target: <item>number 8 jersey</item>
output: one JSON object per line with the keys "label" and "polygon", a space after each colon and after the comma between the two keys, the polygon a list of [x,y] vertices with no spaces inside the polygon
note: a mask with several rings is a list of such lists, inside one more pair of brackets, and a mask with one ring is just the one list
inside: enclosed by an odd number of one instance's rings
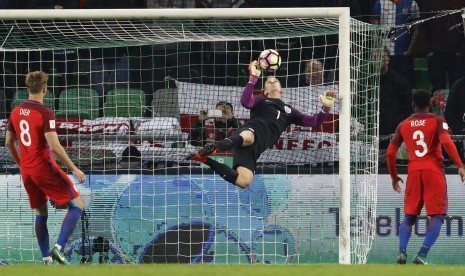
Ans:
{"label": "number 8 jersey", "polygon": [[415,113],[400,123],[397,128],[393,140],[390,142],[398,147],[404,142],[407,149],[409,158],[408,171],[421,170],[433,170],[442,173],[443,171],[443,158],[441,146],[440,136],[445,135],[449,136],[447,123],[445,121],[443,117],[430,113]]}
{"label": "number 8 jersey", "polygon": [[8,121],[8,130],[15,133],[19,143],[21,172],[26,172],[33,175],[40,175],[43,170],[50,171],[51,166],[57,166],[57,165],[49,148],[44,134],[51,131],[56,131],[55,126],[55,117],[53,111],[37,101],[28,100],[14,108]]}

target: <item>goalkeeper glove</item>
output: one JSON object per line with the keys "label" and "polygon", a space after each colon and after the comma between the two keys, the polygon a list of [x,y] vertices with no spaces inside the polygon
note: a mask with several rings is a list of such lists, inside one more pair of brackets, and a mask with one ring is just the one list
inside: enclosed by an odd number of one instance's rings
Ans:
{"label": "goalkeeper glove", "polygon": [[261,74],[261,70],[258,66],[258,61],[254,60],[256,61],[252,61],[249,65],[249,69],[248,67],[249,73],[249,81],[253,83],[256,83]]}
{"label": "goalkeeper glove", "polygon": [[336,92],[331,90],[327,90],[322,94],[324,95],[320,95],[320,100],[323,106],[324,107],[328,109],[332,108],[334,106],[334,102],[336,97]]}

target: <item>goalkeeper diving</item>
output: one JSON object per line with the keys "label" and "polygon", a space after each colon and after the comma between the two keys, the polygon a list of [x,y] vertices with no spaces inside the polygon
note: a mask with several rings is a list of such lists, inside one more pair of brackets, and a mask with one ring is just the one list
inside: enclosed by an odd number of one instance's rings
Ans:
{"label": "goalkeeper diving", "polygon": [[[292,124],[314,128],[320,126],[328,115],[331,108],[333,107],[336,95],[335,91],[326,91],[320,97],[322,108],[320,112],[313,115],[305,114],[285,103],[281,99],[283,91],[279,80],[273,76],[269,76],[266,80],[263,93],[260,95],[253,95],[253,89],[261,74],[261,70],[258,65],[258,61],[252,61],[249,65],[249,80],[242,93],[241,100],[241,104],[246,108],[250,110],[250,120],[242,127],[238,129],[230,136],[218,142],[206,145],[197,152],[191,154],[186,157],[187,160],[193,160],[201,162],[207,165],[227,181],[243,189],[248,187],[252,182],[256,168],[257,161],[262,153],[276,143],[283,131]],[[215,154],[217,150],[222,151],[232,150],[233,160],[233,167],[231,168],[208,157]]]}

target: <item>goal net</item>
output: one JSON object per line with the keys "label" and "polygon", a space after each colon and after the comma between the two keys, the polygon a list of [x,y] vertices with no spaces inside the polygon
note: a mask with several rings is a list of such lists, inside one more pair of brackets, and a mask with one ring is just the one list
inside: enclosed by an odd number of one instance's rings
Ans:
{"label": "goal net", "polygon": [[[3,146],[9,112],[28,97],[24,82],[26,72],[41,70],[49,74],[48,92],[43,103],[55,111],[58,135],[68,154],[79,168],[86,172],[87,178],[83,185],[76,185],[86,203],[86,209],[64,253],[71,263],[273,263],[365,263],[371,246],[375,227],[378,144],[377,120],[379,64],[385,30],[349,18],[347,8],[318,9],[94,10],[12,11],[0,16],[1,94],[1,137]],[[249,120],[249,111],[240,105],[240,95],[248,79],[248,65],[263,49],[276,49],[282,57],[282,64],[275,74],[283,86],[283,100],[304,113],[314,114],[320,111],[319,95],[326,90],[335,90],[339,94],[335,106],[322,126],[314,129],[292,125],[281,136],[277,142],[260,156],[253,183],[244,191],[228,183],[208,168],[184,158],[199,147],[227,135],[237,126],[229,120],[230,111],[241,125]],[[17,168],[5,148],[0,147],[0,164],[2,170],[0,191],[0,258],[12,263],[32,263],[42,261],[34,233],[34,218]],[[66,210],[50,206],[48,222],[51,242],[56,240]],[[220,152],[213,158],[228,165],[232,164],[231,152]],[[260,93],[267,76],[275,73],[265,72],[254,89]]]}

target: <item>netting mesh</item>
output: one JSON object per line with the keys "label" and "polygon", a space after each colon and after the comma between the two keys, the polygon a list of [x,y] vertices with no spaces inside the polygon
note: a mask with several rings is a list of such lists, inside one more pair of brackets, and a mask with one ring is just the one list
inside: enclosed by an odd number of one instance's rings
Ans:
{"label": "netting mesh", "polygon": [[[0,25],[3,85],[5,92],[1,128],[4,134],[8,113],[28,96],[24,89],[25,72],[42,69],[50,74],[47,97],[43,103],[56,111],[58,134],[70,157],[88,176],[86,183],[78,188],[86,201],[86,211],[65,251],[71,262],[87,261],[113,263],[185,262],[190,263],[293,263],[338,262],[339,181],[338,176],[339,151],[338,144],[341,139],[350,139],[352,242],[352,263],[364,263],[371,246],[376,211],[377,137],[377,93],[379,60],[372,58],[383,46],[384,29],[351,20],[351,41],[338,41],[339,26],[337,19],[290,18],[286,19],[176,20],[66,20],[3,21]],[[316,113],[320,110],[319,95],[326,90],[339,90],[338,46],[342,43],[351,43],[351,96],[352,104],[351,135],[339,134],[339,101],[322,127],[315,129],[292,126],[284,132],[274,146],[261,155],[254,181],[247,190],[239,190],[202,165],[184,159],[198,146],[216,139],[221,130],[216,125],[218,118],[210,117],[203,122],[203,137],[196,145],[192,136],[202,109],[215,109],[218,102],[225,101],[231,103],[236,118],[243,124],[250,115],[240,104],[240,94],[248,79],[247,64],[266,48],[276,49],[284,60],[276,75],[284,86],[283,100],[305,113]],[[0,148],[1,164],[5,173],[0,201],[0,211],[5,219],[0,224],[0,252],[12,262],[34,262],[40,259],[32,228],[23,226],[33,223],[33,217],[15,165],[4,148]],[[49,218],[51,240],[55,240],[64,212],[57,209]],[[227,165],[232,163],[230,151],[214,157]],[[323,69],[305,70],[309,60],[319,60]],[[304,76],[320,75],[321,81],[315,83]],[[264,84],[261,80],[255,89],[259,92]]]}
{"label": "netting mesh", "polygon": [[314,19],[296,18],[283,20],[251,19],[246,20],[236,19],[230,19],[226,21],[210,20],[126,20],[106,20],[102,21],[94,20],[63,20],[49,21],[45,20],[2,22],[0,29],[1,45],[4,50],[23,50],[81,48],[90,48],[136,46],[151,44],[160,44],[195,41],[247,41],[261,39],[267,39],[271,37],[288,38],[300,36],[317,36],[323,34],[337,34],[338,23],[337,19]]}

